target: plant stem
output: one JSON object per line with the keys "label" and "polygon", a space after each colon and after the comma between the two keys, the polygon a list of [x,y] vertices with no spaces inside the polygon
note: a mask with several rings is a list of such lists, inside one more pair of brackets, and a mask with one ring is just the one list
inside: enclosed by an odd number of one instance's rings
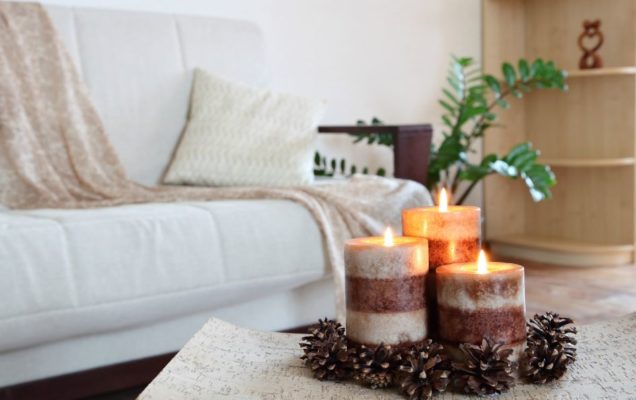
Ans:
{"label": "plant stem", "polygon": [[468,196],[479,182],[481,179],[473,181],[471,183],[466,189],[460,197],[455,204],[458,205],[462,205],[467,198]]}
{"label": "plant stem", "polygon": [[[485,120],[485,115],[488,113],[483,113],[474,125],[471,131],[470,135],[468,135],[467,144],[468,149],[472,141],[470,139],[475,136],[478,129],[483,124]],[[490,112],[497,104],[497,100],[501,100],[508,96],[511,92],[510,88],[502,91],[501,95],[490,103],[487,108],[487,112]],[[515,84],[514,88],[517,88],[518,84]]]}
{"label": "plant stem", "polygon": [[[471,132],[466,139],[466,149],[470,149],[473,138],[475,138],[480,127],[485,121],[485,117],[486,113],[483,113],[475,123]],[[474,188],[483,178],[472,182],[462,194],[456,203],[458,205],[464,204],[463,203]],[[511,87],[501,92],[501,95],[490,103],[487,108],[487,112],[490,112],[493,108],[497,106],[497,100],[505,99],[512,91]],[[462,168],[459,165],[451,186],[453,195],[459,185],[459,176]],[[518,84],[514,84],[513,88],[517,88]]]}
{"label": "plant stem", "polygon": [[451,182],[449,188],[451,192],[451,195],[454,195],[460,183],[459,178],[461,171],[461,166],[457,165],[456,173],[455,173],[454,177]]}
{"label": "plant stem", "polygon": [[[455,125],[453,126],[451,134],[454,134],[460,131],[460,123],[465,107],[464,103],[467,96],[467,88],[466,75],[464,72],[462,75],[462,95],[461,102]],[[450,189],[451,197],[456,190],[459,184],[459,178],[461,171],[461,167],[462,166],[458,165],[455,175],[449,183],[448,181],[446,186]]]}

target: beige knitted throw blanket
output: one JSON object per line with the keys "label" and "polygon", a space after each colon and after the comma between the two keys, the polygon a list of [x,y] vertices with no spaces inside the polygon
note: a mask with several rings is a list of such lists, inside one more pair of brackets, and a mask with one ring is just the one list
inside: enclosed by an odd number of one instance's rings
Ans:
{"label": "beige knitted throw blanket", "polygon": [[287,199],[301,204],[310,211],[320,228],[327,257],[335,279],[338,316],[343,317],[344,282],[343,245],[347,238],[380,233],[386,225],[400,227],[400,212],[403,208],[431,204],[430,196],[422,186],[413,182],[375,177],[358,177],[345,181],[290,188],[249,187],[237,188],[146,187],[129,180],[110,142],[98,115],[70,57],[58,36],[45,10],[37,4],[0,2],[0,204],[12,208],[73,208],[104,207],[135,203],[191,201],[231,199]]}

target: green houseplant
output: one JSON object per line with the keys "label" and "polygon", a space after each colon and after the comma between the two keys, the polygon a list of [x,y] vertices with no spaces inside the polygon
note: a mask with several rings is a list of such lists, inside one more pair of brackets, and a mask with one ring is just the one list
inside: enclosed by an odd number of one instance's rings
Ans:
{"label": "green houseplant", "polygon": [[[327,159],[327,157],[316,151],[314,155],[314,162],[313,171],[315,176],[322,177],[333,177],[337,175],[346,176],[350,176],[358,172],[365,174],[370,174],[369,167],[364,167],[360,169],[354,164],[348,165],[346,159],[343,158],[339,160],[336,158]],[[355,134],[354,144],[366,140],[369,145],[377,144],[393,147],[393,135],[385,133],[370,133],[368,134]],[[370,125],[375,126],[380,126],[384,123],[379,119],[373,116]],[[386,170],[381,167],[376,170],[375,175],[382,176],[386,176]],[[355,125],[362,126],[367,125],[367,122],[363,120],[358,120]]]}
{"label": "green houseplant", "polygon": [[[498,108],[509,108],[508,96],[520,98],[526,93],[540,89],[567,89],[565,72],[557,68],[553,62],[538,59],[531,63],[524,59],[518,60],[517,68],[506,62],[501,67],[502,79],[481,72],[471,58],[453,58],[447,80],[449,87],[443,90],[444,98],[439,101],[446,112],[442,117],[444,138],[439,146],[432,149],[429,165],[428,188],[434,190],[441,186],[446,187],[450,192],[455,204],[462,204],[478,182],[490,175],[497,174],[513,179],[521,179],[527,187],[534,201],[543,201],[551,196],[550,188],[556,184],[556,178],[549,166],[537,163],[539,151],[532,148],[531,143],[522,143],[514,147],[506,155],[488,154],[477,164],[469,162],[468,154],[474,151],[476,141],[483,136],[488,129],[496,123],[497,116],[495,112]],[[461,182],[468,182],[464,189],[460,189]]]}
{"label": "green houseplant", "polygon": [[[502,78],[482,73],[471,58],[459,58],[453,57],[447,79],[448,87],[443,90],[443,98],[438,101],[445,110],[442,120],[443,126],[443,138],[439,146],[431,148],[427,186],[433,192],[442,187],[447,188],[455,204],[462,204],[478,183],[489,175],[497,174],[513,179],[520,179],[525,183],[534,201],[541,201],[551,197],[550,188],[556,184],[556,178],[549,166],[537,163],[539,152],[529,143],[522,143],[514,147],[505,155],[487,154],[476,164],[470,161],[468,155],[476,152],[475,147],[478,139],[482,138],[488,129],[496,124],[498,107],[506,109],[511,106],[507,100],[510,96],[520,98],[530,91],[544,89],[567,89],[565,72],[557,68],[553,62],[538,59],[531,63],[524,59],[519,60],[516,67],[509,63],[503,63],[501,68]],[[353,143],[364,141],[370,144],[393,146],[393,136],[388,134],[371,133],[357,136]],[[331,170],[326,159],[317,153],[315,162],[317,175],[325,175],[337,170],[337,160],[331,160]],[[382,121],[374,117],[371,125],[382,125]],[[340,160],[341,170],[345,173],[345,160]],[[364,120],[357,124],[365,124]]]}

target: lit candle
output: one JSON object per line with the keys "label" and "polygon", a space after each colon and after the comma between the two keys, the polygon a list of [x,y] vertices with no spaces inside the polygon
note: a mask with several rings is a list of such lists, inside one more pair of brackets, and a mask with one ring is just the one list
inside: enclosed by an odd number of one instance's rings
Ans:
{"label": "lit candle", "polygon": [[466,343],[480,344],[484,337],[489,337],[496,342],[501,342],[514,349],[517,356],[523,348],[526,340],[525,321],[524,267],[516,264],[493,262],[488,262],[482,250],[479,256],[478,262],[454,264],[441,266],[436,270],[439,323],[439,336],[441,341],[451,345]]}
{"label": "lit candle", "polygon": [[429,314],[429,327],[433,336],[437,337],[437,300],[435,292],[435,271],[438,266],[447,264],[474,261],[481,246],[481,213],[479,207],[465,206],[449,206],[446,190],[442,189],[437,207],[428,207],[403,210],[402,216],[403,230],[405,236],[421,237],[427,239],[429,244],[429,262],[430,272],[427,279],[427,299]]}
{"label": "lit candle", "polygon": [[425,303],[425,279],[428,269],[428,246],[425,239],[406,237],[395,237],[388,227],[384,237],[371,237],[349,240],[345,246],[346,286],[346,302],[347,310],[346,327],[348,339],[355,343],[376,346],[382,343],[396,347],[409,346],[423,341],[427,335],[427,313]]}

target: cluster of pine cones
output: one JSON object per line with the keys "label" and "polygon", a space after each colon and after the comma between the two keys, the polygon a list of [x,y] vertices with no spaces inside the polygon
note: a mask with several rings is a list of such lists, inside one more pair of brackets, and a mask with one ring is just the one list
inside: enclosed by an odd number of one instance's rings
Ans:
{"label": "cluster of pine cones", "polygon": [[305,336],[300,344],[304,351],[302,358],[311,369],[316,378],[322,380],[342,380],[351,378],[374,389],[398,386],[409,399],[430,399],[434,392],[444,392],[450,381],[451,366],[444,353],[442,346],[429,340],[420,345],[407,350],[397,351],[389,346],[382,344],[374,348],[363,346],[349,346],[342,326],[334,320],[319,320],[319,324],[311,330],[309,336]]}
{"label": "cluster of pine cones", "polygon": [[[302,358],[312,371],[315,378],[322,380],[340,380],[353,379],[373,389],[395,386],[410,400],[431,399],[434,394],[444,392],[451,383],[460,391],[471,394],[486,395],[500,394],[513,387],[518,367],[510,358],[513,351],[485,338],[480,345],[464,344],[459,347],[464,356],[464,362],[451,362],[445,353],[443,346],[430,340],[406,350],[397,350],[383,344],[374,348],[349,345],[342,324],[325,318],[304,337],[300,345],[304,352]],[[575,359],[576,329],[569,326],[573,321],[550,312],[540,316],[536,315],[528,324],[528,343],[523,374],[531,383],[545,383],[561,378],[569,366]]]}

